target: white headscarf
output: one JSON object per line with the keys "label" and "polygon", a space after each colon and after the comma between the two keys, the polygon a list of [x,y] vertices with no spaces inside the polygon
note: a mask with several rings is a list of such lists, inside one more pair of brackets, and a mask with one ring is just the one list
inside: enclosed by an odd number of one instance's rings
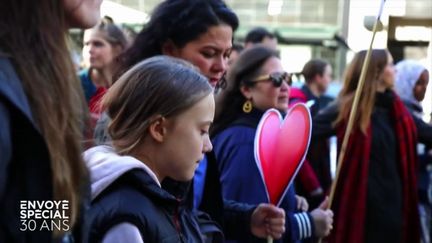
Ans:
{"label": "white headscarf", "polygon": [[402,99],[411,103],[418,104],[419,106],[419,102],[415,98],[413,94],[413,90],[419,78],[422,73],[426,68],[418,62],[413,60],[404,60],[397,63],[396,68],[396,72],[395,89],[397,93]]}

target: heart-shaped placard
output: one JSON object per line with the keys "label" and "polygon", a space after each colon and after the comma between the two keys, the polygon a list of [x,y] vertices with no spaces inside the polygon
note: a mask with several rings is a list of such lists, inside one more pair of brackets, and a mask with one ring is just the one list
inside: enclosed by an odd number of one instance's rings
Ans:
{"label": "heart-shaped placard", "polygon": [[309,146],[311,131],[311,119],[309,110],[304,104],[298,103],[289,109],[289,110],[284,120],[281,115],[276,109],[270,109],[264,114],[259,123],[255,139],[255,159],[261,175],[266,187],[269,202],[275,205],[279,205],[288,188],[303,162]]}

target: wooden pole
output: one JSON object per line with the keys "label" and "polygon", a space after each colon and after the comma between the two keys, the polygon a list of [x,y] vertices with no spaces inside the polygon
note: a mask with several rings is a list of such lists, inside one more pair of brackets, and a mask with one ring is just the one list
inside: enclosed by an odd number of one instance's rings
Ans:
{"label": "wooden pole", "polygon": [[[346,149],[348,142],[357,113],[358,105],[360,99],[369,65],[372,49],[373,44],[377,30],[380,17],[384,6],[385,0],[382,0],[378,15],[375,21],[372,33],[372,38],[368,49],[366,55],[362,68],[357,88],[355,94],[347,126],[344,136],[340,151],[335,179],[332,184],[330,193],[329,198],[329,207],[330,209],[334,198],[335,191],[338,182],[340,171],[343,165]],[[321,243],[321,239],[318,241]]]}
{"label": "wooden pole", "polygon": [[348,122],[346,130],[344,135],[340,153],[339,156],[336,174],[335,180],[333,181],[329,197],[329,207],[330,209],[334,198],[335,189],[338,182],[339,175],[343,164],[349,137],[352,131],[353,125],[356,118],[358,106],[363,88],[369,64],[372,51],[372,47],[373,43],[375,37],[378,24],[378,19],[374,25],[373,29],[372,40],[368,49],[366,55],[362,68],[357,88],[355,94]]}

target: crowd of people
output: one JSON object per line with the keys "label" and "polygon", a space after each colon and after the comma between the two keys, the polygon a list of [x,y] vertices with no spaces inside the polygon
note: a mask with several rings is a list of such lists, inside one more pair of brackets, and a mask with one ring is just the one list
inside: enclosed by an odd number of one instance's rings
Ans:
{"label": "crowd of people", "polygon": [[[431,216],[432,126],[422,120],[422,105],[429,79],[428,69],[412,59],[394,63],[391,53],[384,49],[373,49],[354,123],[336,186],[330,172],[329,137],[336,135],[339,149],[344,136],[367,51],[357,52],[345,70],[341,91],[336,98],[327,97],[326,90],[334,77],[329,60],[313,59],[305,63],[301,74],[306,82],[299,88],[292,87],[292,75],[284,70],[279,54],[277,37],[263,27],[254,28],[246,36],[244,43],[234,42],[234,34],[240,24],[236,13],[220,0],[165,0],[157,5],[142,30],[131,38],[110,17],[100,18],[100,0],[5,0],[0,12],[0,242],[107,242],[267,242],[270,238],[275,242],[316,242],[321,240],[332,243],[393,242],[397,243],[430,242]],[[269,203],[268,193],[255,159],[254,144],[258,124],[266,110],[273,108],[285,116],[296,103],[306,103],[312,118],[312,133],[308,153],[294,183],[288,187],[279,206]],[[66,229],[23,229],[23,201],[67,201],[65,216],[68,220]],[[85,28],[83,43],[83,69],[77,73],[71,58],[68,41],[68,28]],[[327,195],[333,185],[336,191],[330,208]],[[45,222],[42,216],[34,224]]]}

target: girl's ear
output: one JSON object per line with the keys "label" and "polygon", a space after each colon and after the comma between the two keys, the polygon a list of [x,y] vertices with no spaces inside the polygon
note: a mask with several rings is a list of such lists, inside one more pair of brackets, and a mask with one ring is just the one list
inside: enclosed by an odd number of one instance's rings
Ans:
{"label": "girl's ear", "polygon": [[252,94],[251,87],[245,86],[246,85],[241,85],[240,87],[240,91],[247,100],[250,100],[252,98]]}
{"label": "girl's ear", "polygon": [[148,132],[151,137],[156,141],[161,143],[165,140],[167,132],[167,120],[163,116],[159,116],[159,117],[154,118],[152,122],[150,124],[148,128]]}
{"label": "girl's ear", "polygon": [[179,50],[176,46],[171,40],[167,40],[162,46],[162,54],[165,55],[176,57],[180,56],[179,55]]}

